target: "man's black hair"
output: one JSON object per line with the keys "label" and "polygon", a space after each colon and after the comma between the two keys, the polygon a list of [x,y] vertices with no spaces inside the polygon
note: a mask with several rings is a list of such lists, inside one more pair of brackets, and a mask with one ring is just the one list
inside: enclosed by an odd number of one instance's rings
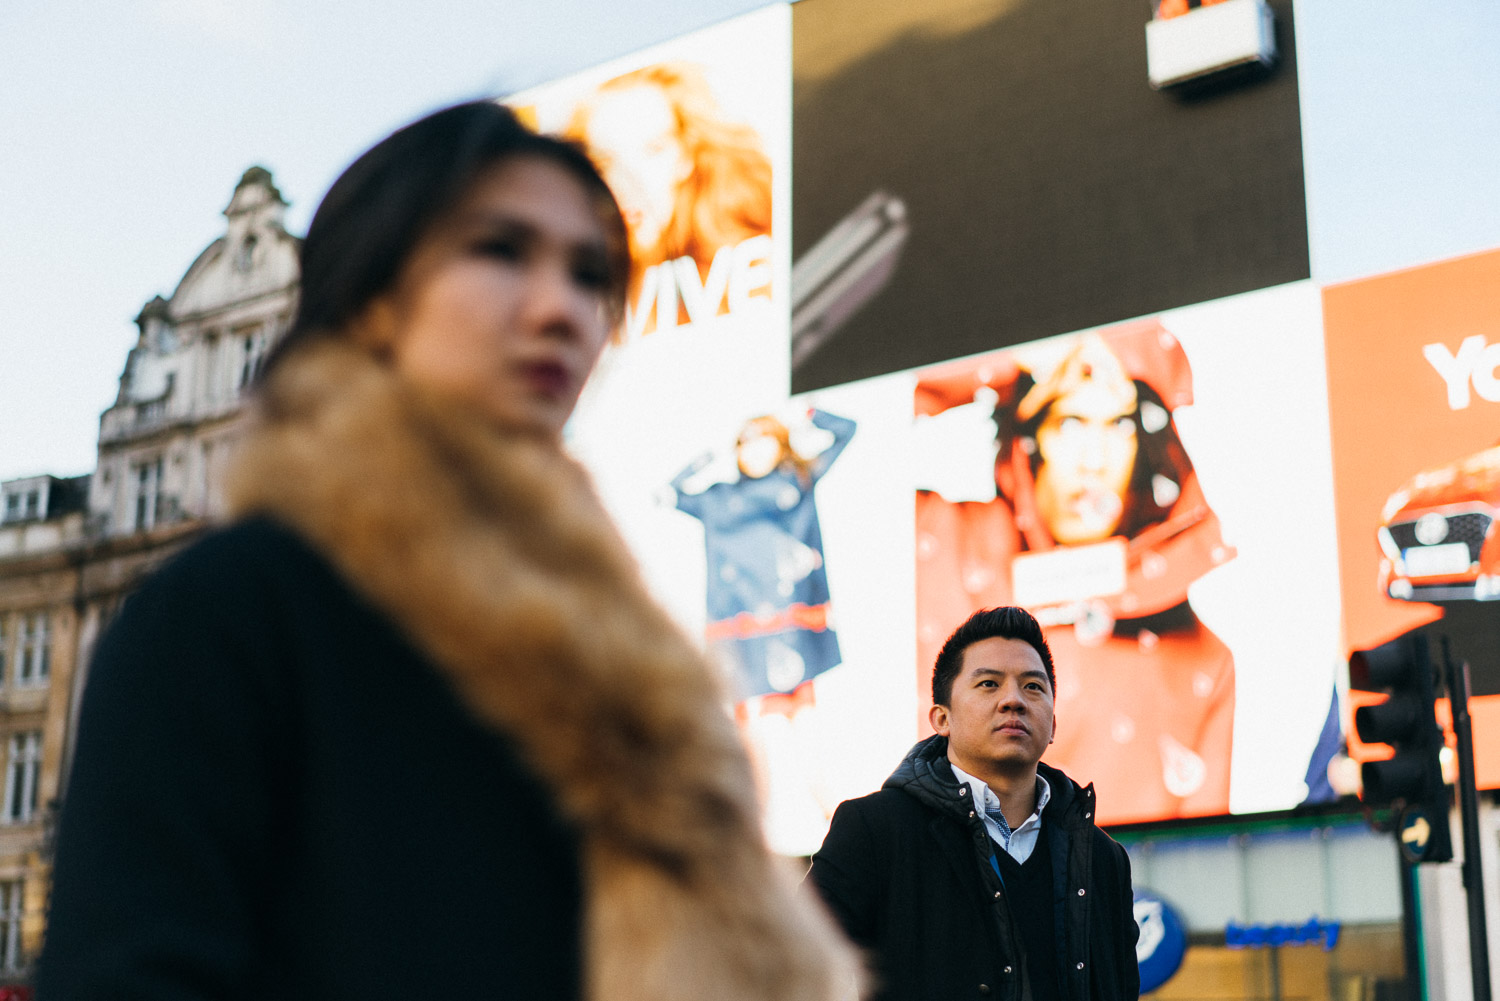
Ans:
{"label": "man's black hair", "polygon": [[1050,687],[1055,695],[1056,687],[1053,660],[1039,623],[1030,613],[1019,607],[1006,606],[977,611],[950,635],[937,656],[933,672],[932,689],[933,702],[938,705],[949,706],[953,682],[961,670],[964,654],[968,647],[985,639],[1000,638],[1021,640],[1036,650],[1047,673]]}

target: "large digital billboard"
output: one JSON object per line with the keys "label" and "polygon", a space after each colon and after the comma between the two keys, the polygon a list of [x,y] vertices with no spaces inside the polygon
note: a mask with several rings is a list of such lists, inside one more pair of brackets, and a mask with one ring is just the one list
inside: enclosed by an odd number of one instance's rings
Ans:
{"label": "large digital billboard", "polygon": [[920,371],[914,396],[920,460],[915,493],[917,673],[928,674],[942,640],[974,608],[1006,604],[1027,606],[1042,621],[1057,664],[1057,738],[1043,759],[1098,787],[1100,820],[1126,822],[1292,807],[1306,797],[1316,741],[1330,710],[1339,659],[1337,587],[1317,290],[1300,283],[986,354]]}
{"label": "large digital billboard", "polygon": [[[1471,667],[1477,772],[1481,787],[1500,787],[1500,603],[1500,539],[1494,522],[1500,511],[1500,295],[1500,250],[1328,287],[1324,292],[1335,484],[1338,507],[1343,610],[1348,650],[1368,649],[1416,629],[1431,635],[1435,655],[1445,642],[1452,656]],[[1367,753],[1351,732],[1351,750],[1357,758]],[[1354,702],[1373,697],[1355,692]]]}
{"label": "large digital billboard", "polygon": [[[568,428],[569,446],[590,469],[655,593],[712,657],[758,773],[771,847],[798,856],[816,850],[839,801],[875,790],[925,730],[935,646],[977,607],[1021,603],[1042,617],[1058,656],[1058,740],[1045,758],[1099,788],[1099,818],[1109,824],[1289,808],[1319,793],[1318,761],[1342,655],[1320,300],[1307,272],[1292,68],[1201,105],[1148,91],[1139,37],[1146,15],[1059,14],[1089,47],[1105,29],[1131,32],[1129,66],[1151,109],[1108,106],[1151,127],[1112,145],[1070,117],[1035,59],[949,108],[891,78],[883,143],[847,146],[864,119],[836,120],[843,86],[873,86],[872,68],[924,38],[933,57],[972,43],[983,62],[1043,30],[1036,11],[1019,4],[942,4],[931,12],[879,3],[837,38],[815,12],[841,11],[844,0],[808,0],[794,8],[776,5],[509,99],[542,129],[575,137],[595,156],[626,212],[637,269],[625,320]],[[1062,115],[1093,164],[1007,187],[985,159],[1000,139],[979,134],[972,156],[952,152],[963,127],[1003,103],[1013,117],[1008,143]],[[1094,211],[1047,221],[1050,203],[1100,193],[1118,177],[1116,214],[1158,181],[1171,191],[1124,231]],[[797,62],[797,257],[792,256],[793,44]],[[929,133],[903,118],[917,103],[933,112]],[[1224,137],[1235,128],[1257,137],[1240,150]],[[1000,230],[979,224],[997,211],[1009,221]]]}

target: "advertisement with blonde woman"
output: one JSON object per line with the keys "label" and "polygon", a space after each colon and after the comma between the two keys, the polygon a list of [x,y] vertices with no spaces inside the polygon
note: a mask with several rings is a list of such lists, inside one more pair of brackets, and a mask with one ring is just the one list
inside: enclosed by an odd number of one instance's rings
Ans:
{"label": "advertisement with blonde woman", "polygon": [[630,317],[622,336],[635,336],[716,316],[752,296],[770,296],[767,270],[757,265],[768,259],[772,218],[771,165],[759,133],[750,124],[726,119],[701,63],[677,60],[647,66],[607,80],[574,110],[564,134],[583,142],[620,201],[629,227],[636,274],[632,289]]}
{"label": "advertisement with blonde woman", "polygon": [[679,523],[655,496],[691,456],[736,433],[748,414],[777,412],[789,394],[789,225],[777,225],[786,205],[790,173],[790,13],[783,7],[768,7],[507,98],[538,130],[580,142],[616,195],[626,220],[633,270],[623,319],[568,428],[569,446],[590,469],[662,598],[694,633],[703,628],[703,534]]}

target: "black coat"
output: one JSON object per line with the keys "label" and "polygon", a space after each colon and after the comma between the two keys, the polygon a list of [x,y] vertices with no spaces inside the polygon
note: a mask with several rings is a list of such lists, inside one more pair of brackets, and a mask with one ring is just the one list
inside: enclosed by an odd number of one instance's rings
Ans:
{"label": "black coat", "polygon": [[547,793],[504,740],[473,718],[446,681],[385,618],[352,593],[324,559],[286,529],[262,518],[219,532],[191,547],[129,599],[96,655],[84,700],[76,759],[60,824],[50,921],[38,975],[39,1001],[118,998],[169,999],[575,998],[579,995],[581,890],[576,835],[560,819]]}
{"label": "black coat", "polygon": [[[917,744],[879,792],[840,804],[822,848],[814,855],[809,877],[853,940],[873,952],[882,1001],[989,1001],[994,998],[1018,1001],[1027,996],[1015,922],[1025,917],[1011,914],[999,879],[989,863],[992,842],[948,763],[946,739],[935,736]],[[1133,1001],[1140,993],[1129,864],[1125,850],[1093,825],[1094,789],[1080,787],[1056,768],[1038,766],[1053,791],[1041,822],[1052,860],[1059,984],[1067,1001]]]}

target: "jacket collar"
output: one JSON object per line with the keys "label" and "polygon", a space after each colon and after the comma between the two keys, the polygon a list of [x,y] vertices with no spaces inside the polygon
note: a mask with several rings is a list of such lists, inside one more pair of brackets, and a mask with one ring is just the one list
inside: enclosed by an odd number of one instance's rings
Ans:
{"label": "jacket collar", "polygon": [[[947,739],[939,735],[932,735],[914,746],[883,784],[883,788],[899,790],[915,798],[933,810],[966,820],[969,808],[959,795],[960,787],[947,758]],[[1044,763],[1038,763],[1038,772],[1049,784],[1052,794],[1044,815],[1048,819],[1055,817],[1068,824],[1078,820],[1089,822],[1096,810],[1091,807],[1084,809],[1083,804],[1093,800],[1093,786],[1081,787],[1060,770]]]}

